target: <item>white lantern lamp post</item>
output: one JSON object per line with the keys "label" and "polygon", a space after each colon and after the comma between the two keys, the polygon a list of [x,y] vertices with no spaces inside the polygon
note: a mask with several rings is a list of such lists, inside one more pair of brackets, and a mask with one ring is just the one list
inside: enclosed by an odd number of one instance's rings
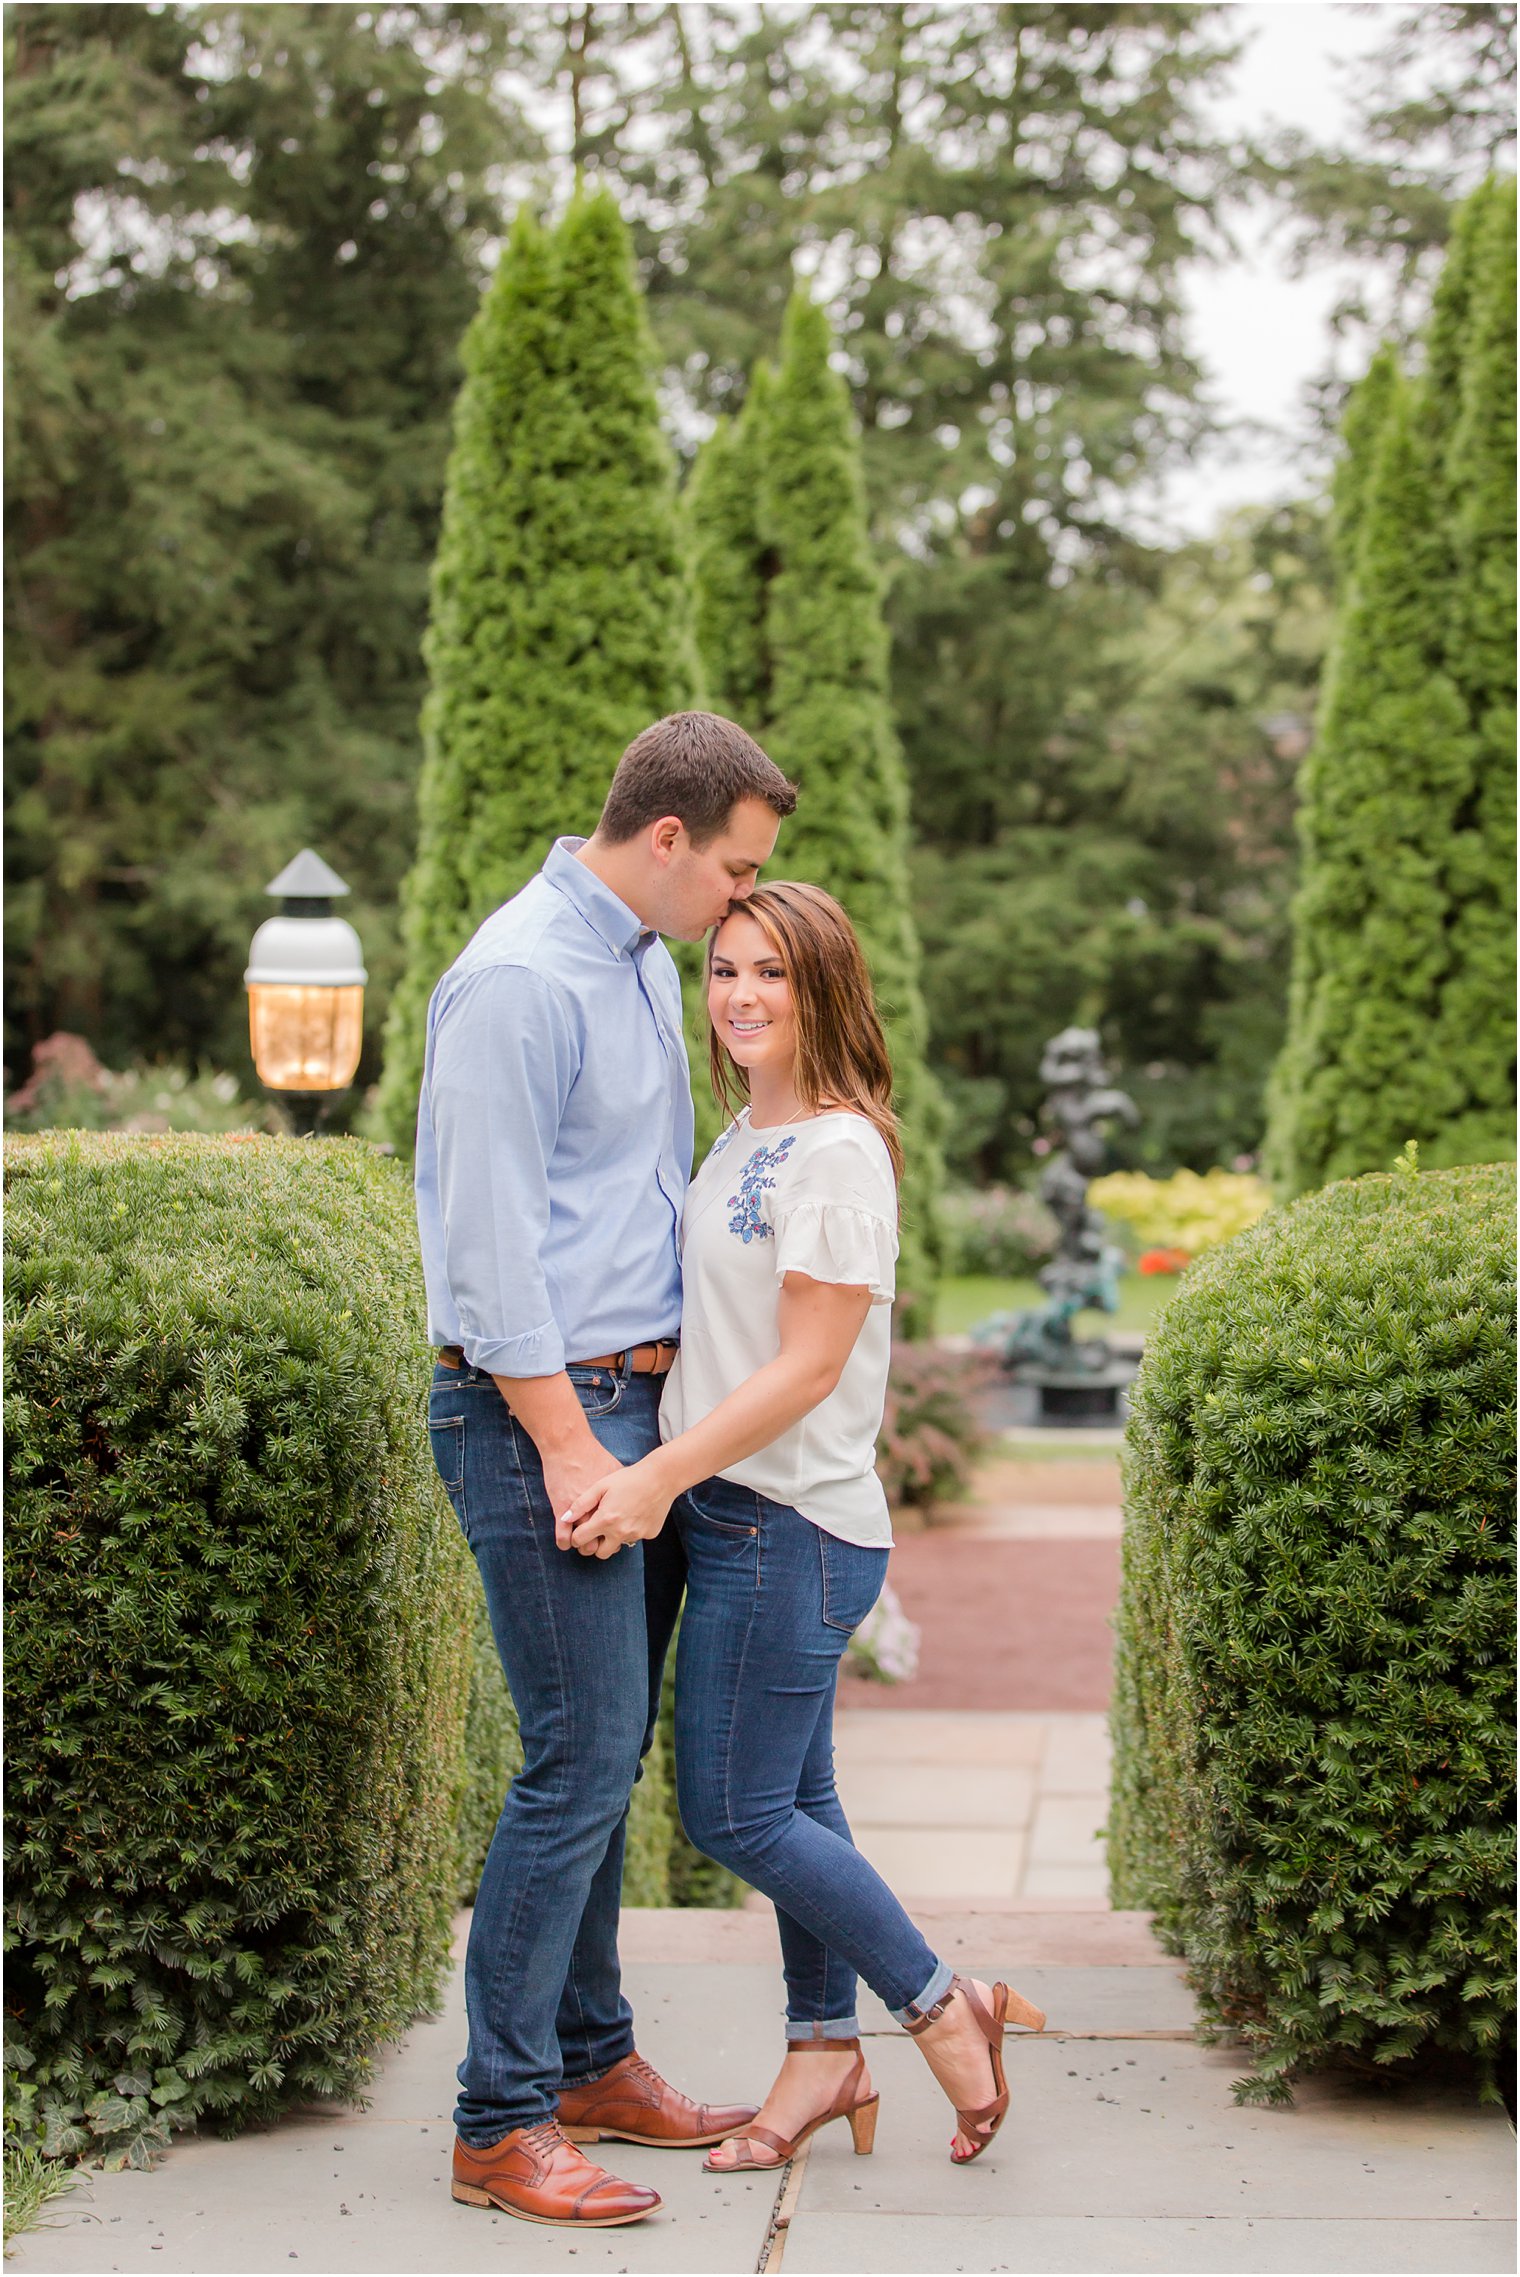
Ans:
{"label": "white lantern lamp post", "polygon": [[264,890],[282,905],[254,934],[245,978],[249,999],[251,1052],[261,1083],[284,1101],[299,1132],[314,1132],[324,1106],[352,1083],[361,1052],[364,985],[367,979],[359,937],[352,926],[332,913],[333,900],[351,889],[314,851],[305,848]]}

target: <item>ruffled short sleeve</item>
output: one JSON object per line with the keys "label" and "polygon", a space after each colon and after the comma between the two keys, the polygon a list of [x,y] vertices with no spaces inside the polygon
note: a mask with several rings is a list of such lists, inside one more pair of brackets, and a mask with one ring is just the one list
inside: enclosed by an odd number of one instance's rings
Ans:
{"label": "ruffled short sleeve", "polygon": [[895,1293],[895,1266],[898,1248],[896,1227],[875,1214],[852,1203],[830,1200],[800,1200],[790,1208],[778,1208],[775,1219],[775,1268],[778,1281],[794,1270],[820,1282],[869,1288],[873,1304],[891,1304]]}

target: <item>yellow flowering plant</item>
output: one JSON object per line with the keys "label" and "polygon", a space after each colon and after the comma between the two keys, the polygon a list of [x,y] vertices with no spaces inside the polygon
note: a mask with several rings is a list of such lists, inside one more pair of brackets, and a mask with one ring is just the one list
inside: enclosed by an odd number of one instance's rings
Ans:
{"label": "yellow flowering plant", "polygon": [[1089,1203],[1111,1221],[1128,1228],[1139,1246],[1181,1252],[1189,1258],[1248,1229],[1271,1208],[1271,1192],[1258,1176],[1215,1167],[1202,1174],[1185,1168],[1162,1180],[1137,1171],[1116,1172],[1093,1181],[1088,1190]]}

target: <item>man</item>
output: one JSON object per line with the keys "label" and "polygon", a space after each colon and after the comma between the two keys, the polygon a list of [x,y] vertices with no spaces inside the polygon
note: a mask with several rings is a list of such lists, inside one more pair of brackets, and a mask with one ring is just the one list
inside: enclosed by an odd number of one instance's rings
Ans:
{"label": "man", "polygon": [[670,2087],[635,2052],[631,2011],[621,1995],[616,1941],[628,1797],[651,1729],[666,1635],[648,1635],[641,1544],[603,1561],[557,1549],[554,1521],[589,1484],[656,1445],[660,1385],[673,1357],[680,1319],[679,1221],[691,1160],[692,1112],[677,971],[658,934],[695,941],[751,891],[796,793],[757,745],[733,723],[696,711],[657,721],[623,753],[593,838],[558,840],[539,875],[483,924],[432,995],[419,1117],[417,1196],[432,1343],[440,1349],[429,1413],[434,1454],[480,1571],[525,1750],[482,1872],[465,1966],[469,2038],[456,2114],[454,2198],[554,2224],[609,2226],[639,2219],[660,2203],[657,2193],[610,2176],[573,2146],[607,2136],[662,2146],[713,2144],[754,2117],[753,2106],[699,2107]]}

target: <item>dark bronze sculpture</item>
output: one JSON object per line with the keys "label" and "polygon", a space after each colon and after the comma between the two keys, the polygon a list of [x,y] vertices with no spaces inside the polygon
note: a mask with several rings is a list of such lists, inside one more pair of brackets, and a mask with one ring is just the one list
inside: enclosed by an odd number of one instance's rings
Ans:
{"label": "dark bronze sculpture", "polygon": [[1100,1419],[1118,1413],[1118,1391],[1133,1375],[1131,1364],[1115,1356],[1106,1338],[1076,1339],[1071,1331],[1074,1318],[1084,1309],[1116,1313],[1122,1253],[1107,1241],[1105,1222],[1087,1203],[1088,1182],[1103,1169],[1106,1145],[1100,1126],[1116,1116],[1133,1125],[1140,1119],[1133,1100],[1109,1082],[1097,1031],[1072,1026],[1048,1041],[1039,1070],[1050,1090],[1043,1111],[1064,1142],[1042,1175],[1040,1193],[1062,1233],[1056,1254],[1037,1276],[1046,1296],[1041,1305],[994,1316],[976,1330],[976,1340],[999,1346],[1004,1367],[1020,1381],[1038,1387],[1042,1420]]}

